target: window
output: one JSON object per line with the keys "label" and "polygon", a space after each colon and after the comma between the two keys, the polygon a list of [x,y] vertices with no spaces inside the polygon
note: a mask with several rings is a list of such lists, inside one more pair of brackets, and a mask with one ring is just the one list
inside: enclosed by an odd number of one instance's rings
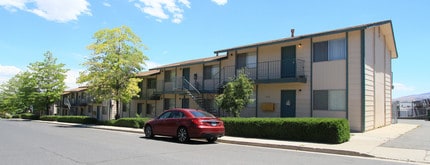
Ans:
{"label": "window", "polygon": [[165,98],[164,101],[164,108],[165,110],[169,109],[174,108],[174,103],[175,105],[174,100],[175,99]]}
{"label": "window", "polygon": [[346,110],[346,94],[345,90],[314,90],[313,93],[314,98],[313,99],[313,104],[314,110],[329,110],[342,111]]}
{"label": "window", "polygon": [[211,114],[207,112],[203,111],[190,111],[193,115],[193,116],[197,118],[201,118],[208,117],[213,118],[215,117]]}
{"label": "window", "polygon": [[313,43],[313,61],[316,62],[324,61],[341,60],[346,58],[346,40],[347,39],[344,38],[340,39],[326,41]]}
{"label": "window", "polygon": [[148,115],[153,113],[154,107],[152,104],[147,104],[146,107],[146,114]]}
{"label": "window", "polygon": [[147,88],[150,89],[156,89],[156,79],[154,78],[150,78],[148,79],[147,80]]}
{"label": "window", "polygon": [[107,114],[107,107],[106,106],[102,106],[102,114],[105,115]]}
{"label": "window", "polygon": [[170,111],[168,112],[166,112],[159,116],[159,119],[165,119],[170,117],[172,112]]}
{"label": "window", "polygon": [[130,108],[129,103],[122,103],[122,110],[123,112],[127,112],[129,109]]}
{"label": "window", "polygon": [[219,66],[215,65],[210,65],[212,66],[204,66],[204,71],[203,76],[204,80],[210,79],[214,79],[218,77],[215,77],[216,75],[217,74],[219,73]]}
{"label": "window", "polygon": [[185,116],[182,112],[178,111],[173,111],[172,114],[173,115],[169,118],[177,118],[175,119],[180,118],[184,118]]}
{"label": "window", "polygon": [[172,70],[166,70],[164,74],[165,83],[166,82],[172,82],[173,79],[175,75],[175,72]]}
{"label": "window", "polygon": [[87,110],[88,108],[88,113],[92,113],[93,109],[93,107],[92,106],[88,106]]}
{"label": "window", "polygon": [[143,105],[142,103],[138,103],[137,106],[137,114],[140,115],[141,115],[142,111]]}
{"label": "window", "polygon": [[237,55],[237,64],[236,62],[237,69],[246,68],[256,68],[257,64],[257,57],[256,52],[252,52],[250,53],[242,53]]}

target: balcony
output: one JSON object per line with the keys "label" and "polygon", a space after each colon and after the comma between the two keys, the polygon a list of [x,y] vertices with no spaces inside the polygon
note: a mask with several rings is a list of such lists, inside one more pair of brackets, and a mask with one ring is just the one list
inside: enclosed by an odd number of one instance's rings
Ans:
{"label": "balcony", "polygon": [[255,64],[249,64],[243,68],[236,68],[236,66],[227,66],[222,68],[221,73],[221,78],[222,82],[228,82],[237,75],[243,70],[248,76],[251,79],[256,83],[284,83],[295,82],[306,83],[306,77],[304,71],[304,66],[305,60],[294,59],[296,60],[283,60],[262,62]]}

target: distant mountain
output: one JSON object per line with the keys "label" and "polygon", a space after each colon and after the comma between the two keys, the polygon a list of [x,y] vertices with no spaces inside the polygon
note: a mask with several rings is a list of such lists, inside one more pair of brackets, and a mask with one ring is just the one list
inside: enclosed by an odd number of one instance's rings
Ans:
{"label": "distant mountain", "polygon": [[430,92],[428,93],[419,94],[413,95],[405,96],[397,98],[394,98],[393,101],[406,102],[410,102],[415,100],[419,100],[426,99],[430,98]]}

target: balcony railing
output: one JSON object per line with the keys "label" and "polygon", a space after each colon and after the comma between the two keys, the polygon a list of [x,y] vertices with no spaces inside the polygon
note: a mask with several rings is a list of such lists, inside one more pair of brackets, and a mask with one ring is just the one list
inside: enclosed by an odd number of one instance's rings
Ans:
{"label": "balcony railing", "polygon": [[221,74],[221,78],[222,82],[227,82],[243,71],[248,75],[248,77],[258,83],[283,82],[301,82],[305,83],[306,79],[304,71],[304,60],[295,59],[293,60],[283,60],[262,62],[255,64],[249,64],[245,67],[241,68],[237,68],[236,66],[227,66],[222,68]]}

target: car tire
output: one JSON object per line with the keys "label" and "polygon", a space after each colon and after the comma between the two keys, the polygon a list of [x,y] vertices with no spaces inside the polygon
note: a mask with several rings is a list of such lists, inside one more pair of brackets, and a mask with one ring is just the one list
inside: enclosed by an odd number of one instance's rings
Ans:
{"label": "car tire", "polygon": [[177,134],[177,138],[179,142],[183,143],[188,142],[190,138],[187,130],[185,127],[182,127],[178,128]]}
{"label": "car tire", "polygon": [[219,138],[215,137],[209,137],[205,139],[209,142],[207,143],[213,143]]}
{"label": "car tire", "polygon": [[150,125],[146,125],[144,131],[146,139],[147,138],[153,138],[154,136],[152,128]]}

